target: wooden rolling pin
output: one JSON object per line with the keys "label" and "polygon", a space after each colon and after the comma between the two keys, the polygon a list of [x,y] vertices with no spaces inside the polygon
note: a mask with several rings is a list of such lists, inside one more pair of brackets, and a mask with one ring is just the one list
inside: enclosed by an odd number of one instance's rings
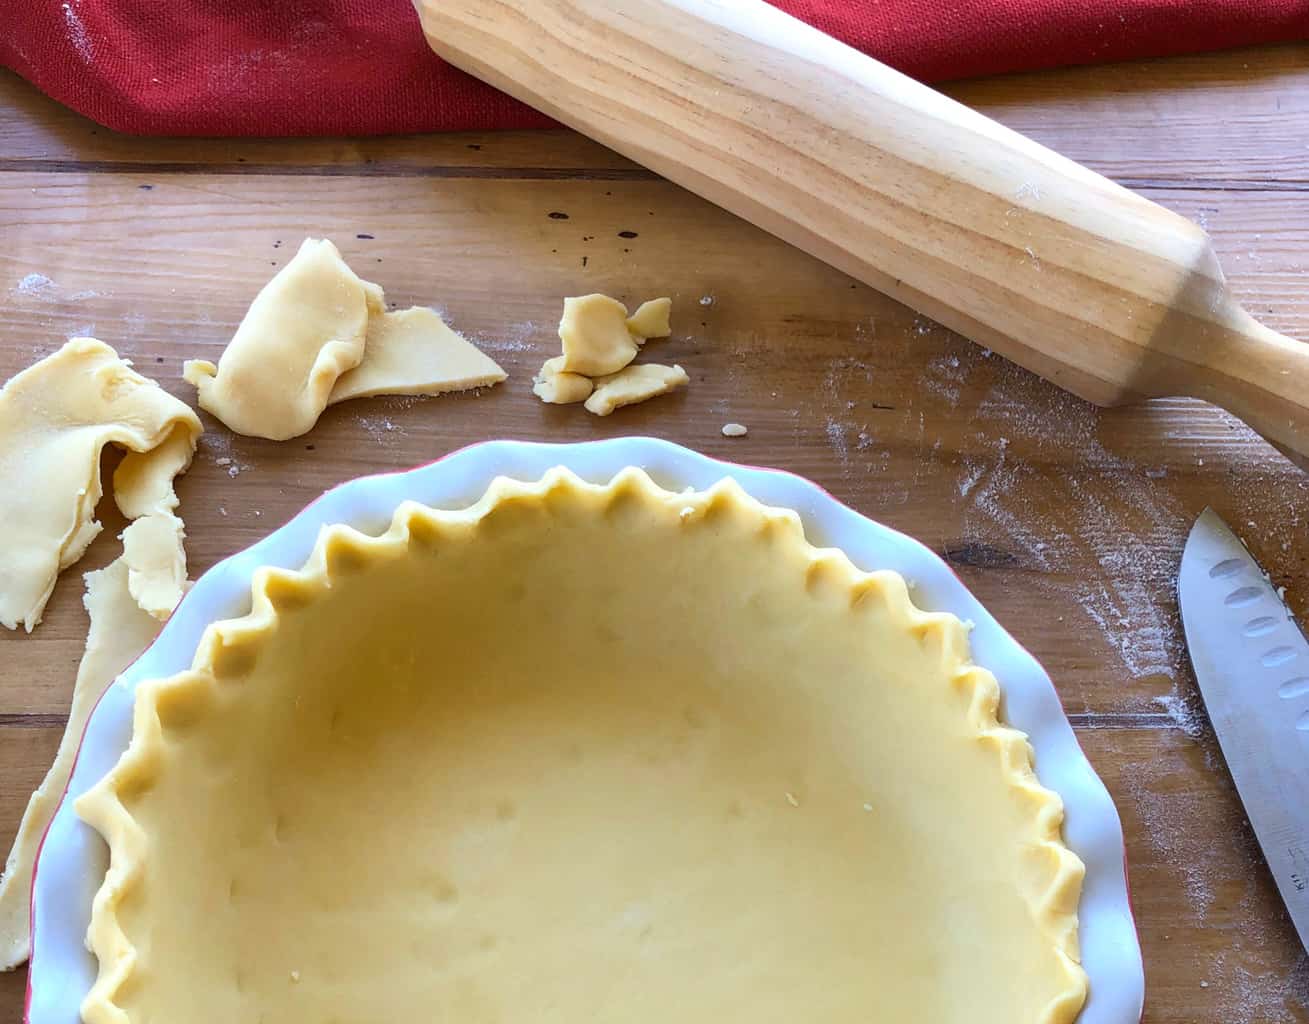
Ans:
{"label": "wooden rolling pin", "polygon": [[1228,408],[1290,454],[1309,457],[1309,347],[1256,323],[1232,298],[1206,233],[1191,222],[873,60],[759,0],[415,0],[430,44],[447,60],[870,285],[1094,403],[1113,406],[1159,396],[1195,396]]}

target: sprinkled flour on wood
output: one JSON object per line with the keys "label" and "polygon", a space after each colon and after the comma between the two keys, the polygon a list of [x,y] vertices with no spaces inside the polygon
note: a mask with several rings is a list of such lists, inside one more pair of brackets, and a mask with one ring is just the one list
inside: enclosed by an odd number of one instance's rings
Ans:
{"label": "sprinkled flour on wood", "polygon": [[546,332],[539,332],[536,322],[526,321],[508,326],[502,335],[488,336],[480,333],[469,337],[474,344],[484,352],[502,354],[534,351],[538,346],[531,340],[539,333],[544,337],[546,333],[553,339],[553,330]]}
{"label": "sprinkled flour on wood", "polygon": [[[1116,651],[1132,677],[1165,676],[1176,679],[1183,656],[1174,590],[1177,565],[1190,521],[1185,509],[1137,465],[1106,450],[1096,439],[1096,409],[1015,368],[1005,373],[978,406],[977,417],[993,425],[992,457],[987,461],[966,459],[959,491],[970,502],[966,519],[966,539],[982,540],[999,529],[1019,554],[1044,571],[1070,578],[1081,608]],[[1052,479],[1012,456],[1009,437],[1023,439],[1025,451],[1077,448],[1084,466],[1073,466],[1064,477]],[[1092,577],[1078,570],[1090,557],[1103,571]]]}
{"label": "sprinkled flour on wood", "polygon": [[226,434],[208,433],[202,436],[200,453],[208,458],[219,468],[225,470],[230,477],[235,478],[241,473],[253,469],[252,465],[243,461],[233,449],[231,437]]}
{"label": "sprinkled flour on wood", "polygon": [[826,421],[826,432],[831,449],[844,466],[848,461],[849,449],[845,429],[837,420],[829,416]]}
{"label": "sprinkled flour on wood", "polygon": [[57,286],[52,279],[40,273],[29,273],[19,281],[13,290],[17,295],[42,299],[53,299]]}
{"label": "sprinkled flour on wood", "polygon": [[388,417],[370,417],[358,416],[357,421],[373,438],[378,444],[386,444],[391,443],[396,439],[404,436],[405,432]]}

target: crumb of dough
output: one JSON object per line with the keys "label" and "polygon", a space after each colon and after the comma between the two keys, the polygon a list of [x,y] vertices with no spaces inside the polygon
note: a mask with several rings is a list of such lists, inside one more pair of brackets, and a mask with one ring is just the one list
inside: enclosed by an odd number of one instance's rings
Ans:
{"label": "crumb of dough", "polygon": [[306,239],[294,258],[273,277],[257,295],[216,366],[202,359],[185,362],[182,376],[197,388],[199,404],[237,433],[283,441],[303,434],[314,426],[339,378],[362,362],[369,317],[384,314],[383,289],[354,275],[330,240]]}
{"label": "crumb of dough", "polygon": [[12,630],[22,623],[29,632],[39,621],[59,571],[77,561],[101,528],[93,513],[102,493],[99,456],[107,443],[130,450],[114,477],[118,501],[125,514],[171,511],[177,504],[172,477],[188,465],[202,428],[199,419],[189,407],[134,370],[109,346],[92,338],[77,338],[11,379],[0,392],[0,580],[0,623]]}
{"label": "crumb of dough", "polygon": [[562,370],[564,356],[558,356],[547,360],[534,379],[533,392],[545,402],[549,404],[570,404],[584,401],[592,392],[595,387],[590,377]]}
{"label": "crumb of dough", "polygon": [[748,434],[748,429],[745,425],[734,422],[729,422],[721,427],[721,432],[725,437],[734,438],[743,437]]}
{"label": "crumb of dough", "polygon": [[370,317],[368,321],[362,362],[337,380],[328,398],[328,405],[353,398],[383,395],[432,395],[492,385],[504,380],[507,374],[499,365],[447,325],[434,310],[424,307],[413,308]]}
{"label": "crumb of dough", "polygon": [[13,970],[30,955],[30,901],[33,866],[40,843],[65,791],[87,718],[109,682],[122,672],[152,641],[161,624],[136,605],[129,592],[129,567],[122,557],[104,569],[85,574],[86,591],[82,600],[91,619],[85,649],[77,672],[69,715],[53,764],[29,800],[0,880],[0,970]]}
{"label": "crumb of dough", "polygon": [[647,339],[667,337],[671,334],[670,322],[671,298],[661,297],[643,302],[625,322],[629,331],[635,338],[638,344],[643,344]]}
{"label": "crumb of dough", "polygon": [[627,308],[619,301],[601,294],[592,294],[584,296],[564,298],[564,309],[558,331],[562,344],[563,359],[562,370],[594,377],[615,373],[632,362],[638,351],[638,344],[627,327]]}
{"label": "crumb of dough", "polygon": [[627,367],[617,373],[599,378],[595,382],[596,388],[585,404],[586,409],[596,415],[607,416],[619,407],[640,402],[675,390],[689,383],[689,377],[680,365],[668,366],[656,364],[641,364]]}
{"label": "crumb of dough", "polygon": [[127,564],[129,572],[128,584],[130,593],[140,607],[157,620],[167,619],[182,597],[186,583],[185,535],[182,520],[170,512],[161,511],[145,515],[131,522],[120,537],[124,547],[123,561]]}
{"label": "crumb of dough", "polygon": [[662,394],[684,385],[689,379],[681,368],[649,364],[642,366],[630,365],[642,344],[649,338],[670,335],[671,298],[663,297],[644,302],[629,318],[625,305],[602,293],[585,296],[565,298],[559,332],[564,354],[547,360],[533,380],[533,392],[546,403],[567,404],[585,401],[588,410],[598,415],[608,415],[616,408]]}

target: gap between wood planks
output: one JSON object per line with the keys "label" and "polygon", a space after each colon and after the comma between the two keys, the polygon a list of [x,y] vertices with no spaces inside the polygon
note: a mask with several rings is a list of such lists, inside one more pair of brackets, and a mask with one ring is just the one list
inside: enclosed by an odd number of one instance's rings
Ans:
{"label": "gap between wood planks", "polygon": [[[243,157],[232,161],[196,163],[181,161],[138,162],[103,160],[0,158],[0,173],[24,173],[75,174],[98,173],[129,174],[250,175],[289,177],[348,177],[580,181],[662,181],[659,174],[641,167],[510,167],[470,164],[466,165],[418,166],[400,163],[369,162],[307,165],[247,162]],[[1146,178],[1114,178],[1121,186],[1140,191],[1309,192],[1309,179],[1206,178],[1153,176]]]}
{"label": "gap between wood planks", "polygon": [[103,173],[141,175],[148,174],[300,176],[533,180],[606,181],[659,181],[661,176],[644,168],[528,167],[509,167],[474,165],[416,166],[394,163],[361,163],[304,165],[247,162],[242,158],[227,162],[197,163],[180,161],[166,162],[134,162],[110,160],[87,160],[0,158],[0,173],[39,173],[62,174]]}

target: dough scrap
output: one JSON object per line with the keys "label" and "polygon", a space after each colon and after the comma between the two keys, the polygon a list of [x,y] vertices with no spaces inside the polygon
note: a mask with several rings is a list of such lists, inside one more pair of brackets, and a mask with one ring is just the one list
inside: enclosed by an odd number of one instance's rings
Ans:
{"label": "dough scrap", "polygon": [[593,392],[594,382],[587,376],[563,370],[564,356],[558,356],[547,360],[534,380],[533,391],[542,401],[551,404],[571,404],[583,401]]}
{"label": "dough scrap", "polygon": [[337,380],[328,398],[328,405],[353,398],[383,395],[433,395],[497,384],[506,378],[506,372],[489,357],[444,323],[438,314],[426,307],[415,307],[369,318],[362,362]]}
{"label": "dough scrap", "polygon": [[179,501],[174,488],[175,478],[189,468],[196,448],[195,438],[185,425],[175,428],[163,443],[148,453],[127,452],[113,474],[113,492],[116,505],[126,518],[134,519],[155,513],[171,512],[178,507]]}
{"label": "dough scrap", "polygon": [[199,404],[237,433],[283,441],[304,434],[314,426],[339,378],[362,363],[369,318],[384,313],[383,289],[354,275],[330,240],[306,239],[294,258],[271,279],[257,295],[216,366],[202,359],[185,362],[182,376],[197,388]]}
{"label": "dough scrap", "polygon": [[101,529],[93,514],[102,493],[99,456],[106,443],[130,449],[114,479],[125,483],[119,505],[133,511],[176,507],[171,476],[188,464],[202,427],[193,410],[135,371],[109,346],[93,338],[78,338],[12,378],[0,393],[0,524],[0,624],[14,630],[21,622],[29,632],[39,622],[59,571],[77,560]]}
{"label": "dough scrap", "polygon": [[614,374],[597,378],[595,390],[585,402],[585,408],[594,415],[607,416],[619,407],[640,402],[675,390],[689,383],[689,377],[680,365],[641,364],[629,366]]}
{"label": "dough scrap", "polygon": [[62,799],[88,716],[110,681],[122,672],[152,642],[160,624],[138,607],[129,592],[129,568],[122,557],[104,569],[86,573],[83,602],[91,619],[85,649],[77,672],[69,716],[54,762],[28,803],[0,879],[0,970],[12,970],[26,960],[30,953],[30,891],[35,858],[48,825]]}
{"label": "dough scrap", "polygon": [[663,297],[644,302],[629,318],[625,305],[606,295],[593,294],[566,298],[559,331],[564,354],[547,360],[534,379],[533,392],[547,404],[567,404],[585,401],[585,407],[594,414],[604,416],[623,406],[668,392],[686,384],[689,379],[680,366],[630,365],[642,344],[649,338],[670,335],[671,298]]}
{"label": "dough scrap", "polygon": [[671,305],[671,297],[661,297],[644,302],[638,308],[626,321],[626,326],[639,345],[651,338],[669,337],[671,331],[670,323]]}
{"label": "dough scrap", "polygon": [[627,326],[627,309],[620,301],[597,293],[579,297],[564,298],[564,310],[558,331],[562,344],[563,358],[562,370],[594,377],[614,373],[629,364],[638,353],[638,344]]}
{"label": "dough scrap", "polygon": [[185,593],[187,570],[184,544],[185,536],[182,520],[168,511],[157,511],[134,520],[120,536],[124,549],[123,559],[129,570],[128,584],[130,593],[140,607],[157,620],[166,620]]}

